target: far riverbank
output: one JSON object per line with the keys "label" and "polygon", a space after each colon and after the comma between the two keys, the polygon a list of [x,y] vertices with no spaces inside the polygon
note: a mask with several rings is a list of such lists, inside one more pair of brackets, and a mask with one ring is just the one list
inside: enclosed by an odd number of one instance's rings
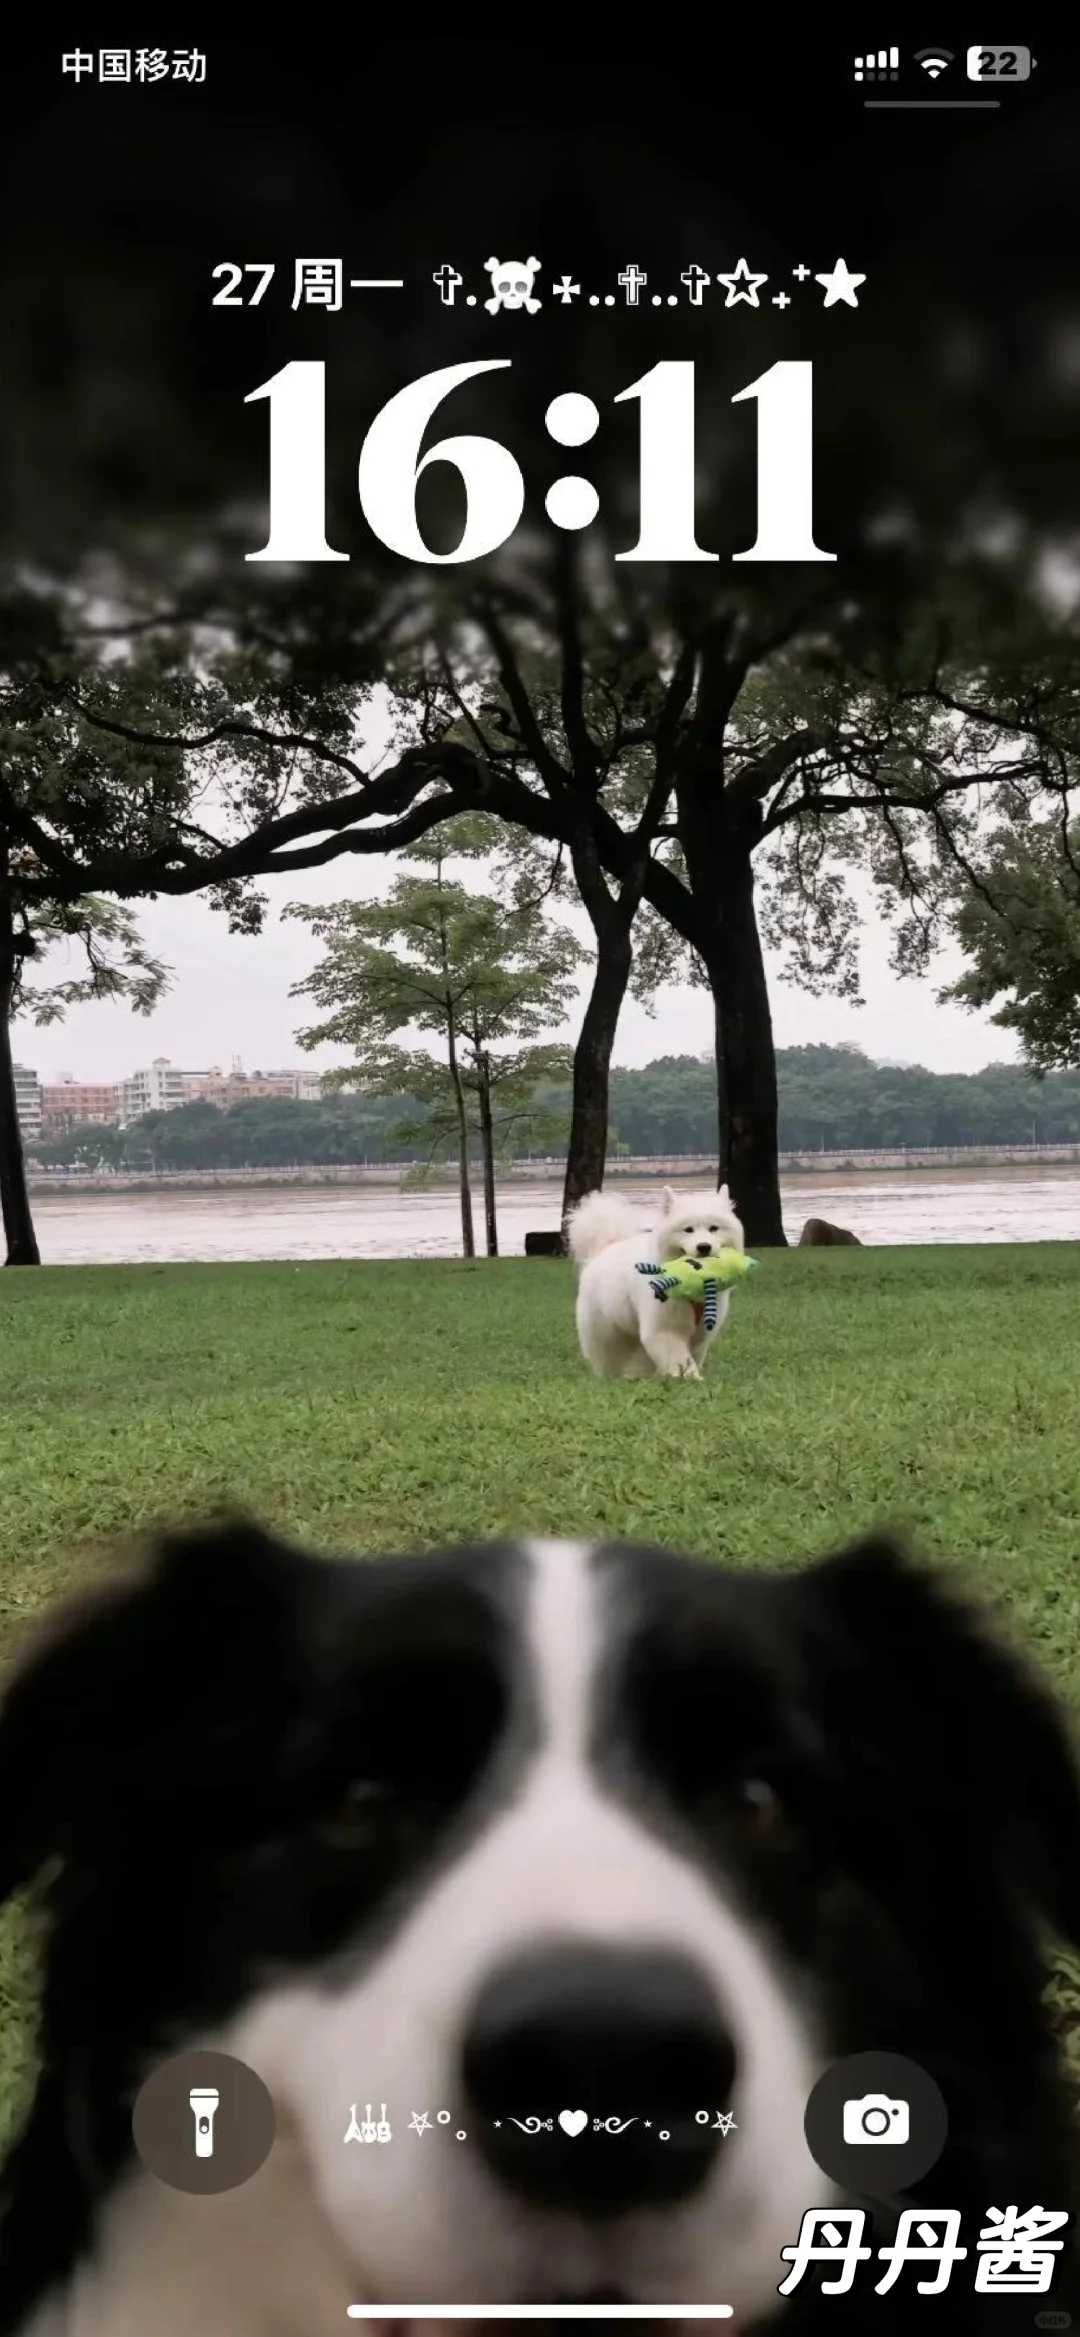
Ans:
{"label": "far riverbank", "polygon": [[[28,1185],[33,1192],[102,1193],[322,1186],[398,1186],[415,1173],[409,1163],[359,1163],[330,1166],[302,1166],[106,1172],[28,1170]],[[780,1154],[780,1172],[785,1179],[834,1179],[837,1175],[981,1169],[1080,1167],[1080,1145],[971,1147]],[[643,1180],[672,1177],[710,1182],[716,1170],[715,1155],[613,1158],[609,1163],[608,1178]],[[500,1170],[500,1185],[561,1183],[566,1167],[562,1159],[525,1160]],[[435,1191],[456,1187],[456,1171],[442,1163],[430,1175],[424,1189]]]}

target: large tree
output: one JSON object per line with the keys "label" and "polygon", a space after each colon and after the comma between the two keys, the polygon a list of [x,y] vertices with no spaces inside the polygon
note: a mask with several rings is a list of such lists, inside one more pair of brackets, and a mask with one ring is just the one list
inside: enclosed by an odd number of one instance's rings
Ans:
{"label": "large tree", "polygon": [[[63,637],[56,603],[18,594],[7,603],[0,660],[0,1195],[8,1265],[37,1265],[40,1261],[29,1200],[14,1083],[12,1022],[26,1012],[40,1025],[59,1019],[71,1004],[125,997],[137,1013],[151,1014],[168,981],[168,970],[145,952],[131,912],[114,897],[117,887],[94,888],[74,882],[74,866],[107,843],[114,854],[160,836],[186,785],[182,762],[160,745],[147,752],[127,742],[112,741],[104,754],[50,676]],[[31,803],[40,813],[39,825],[63,872],[56,885],[49,883],[46,864],[27,841],[28,825],[19,815]],[[83,971],[41,984],[41,960],[62,945],[82,959]]]}
{"label": "large tree", "polygon": [[[168,982],[168,970],[146,952],[131,912],[119,903],[84,895],[64,904],[28,903],[20,885],[21,855],[5,848],[0,835],[0,1210],[5,1238],[7,1266],[35,1266],[41,1263],[26,1182],[24,1147],[15,1097],[12,1024],[22,1014],[40,1027],[61,1019],[71,1005],[124,998],[136,1014],[151,1015]],[[34,978],[46,956],[66,945],[84,969],[44,982]]]}

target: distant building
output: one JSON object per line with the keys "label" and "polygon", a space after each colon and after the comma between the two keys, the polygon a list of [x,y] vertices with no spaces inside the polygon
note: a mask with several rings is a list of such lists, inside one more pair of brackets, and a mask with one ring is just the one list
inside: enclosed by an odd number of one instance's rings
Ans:
{"label": "distant building", "polygon": [[134,1073],[120,1084],[120,1119],[123,1126],[151,1111],[165,1111],[177,1108],[189,1099],[184,1090],[183,1082],[184,1076],[167,1058],[159,1057],[149,1066]]}
{"label": "distant building", "polygon": [[320,1075],[306,1070],[256,1070],[249,1074],[236,1065],[227,1075],[219,1069],[211,1073],[183,1074],[189,1099],[197,1099],[225,1109],[245,1101],[279,1098],[300,1101],[320,1101],[322,1090]]}
{"label": "distant building", "polygon": [[14,1064],[14,1081],[18,1122],[24,1143],[40,1141],[42,1133],[42,1107],[41,1092],[37,1072],[20,1064]]}
{"label": "distant building", "polygon": [[14,1066],[18,1116],[24,1142],[54,1137],[76,1125],[125,1126],[151,1112],[170,1111],[198,1099],[225,1110],[239,1103],[276,1097],[305,1102],[322,1101],[322,1075],[308,1069],[244,1072],[237,1062],[228,1074],[219,1067],[196,1071],[184,1071],[163,1056],[117,1083],[83,1082],[68,1076],[56,1083],[41,1085],[37,1072],[25,1066]]}
{"label": "distant building", "polygon": [[48,1138],[78,1124],[116,1125],[119,1121],[121,1108],[118,1084],[92,1084],[66,1079],[55,1085],[44,1085],[40,1088],[42,1133]]}
{"label": "distant building", "polygon": [[150,1111],[167,1111],[198,1100],[226,1110],[239,1103],[276,1097],[302,1101],[321,1101],[322,1087],[320,1074],[306,1070],[274,1070],[245,1073],[238,1064],[227,1074],[220,1067],[188,1072],[173,1065],[167,1058],[157,1058],[148,1068],[135,1073],[120,1087],[120,1116],[124,1125]]}

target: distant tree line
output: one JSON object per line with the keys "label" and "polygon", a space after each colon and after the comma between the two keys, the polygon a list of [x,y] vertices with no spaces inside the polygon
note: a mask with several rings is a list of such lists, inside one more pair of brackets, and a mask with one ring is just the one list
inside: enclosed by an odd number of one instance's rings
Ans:
{"label": "distant tree line", "polygon": [[[973,1075],[937,1074],[918,1066],[878,1064],[855,1048],[812,1046],[779,1051],[781,1149],[830,1151],[1080,1142],[1080,1072],[1052,1074],[1039,1082],[1019,1068],[995,1064]],[[226,1110],[201,1102],[146,1116],[124,1129],[79,1126],[31,1150],[41,1165],[110,1165],[167,1170],[242,1167],[328,1166],[392,1160],[422,1163],[432,1154],[430,1144],[395,1142],[394,1132],[405,1117],[422,1127],[429,1105],[414,1097],[343,1093],[316,1104],[273,1099],[247,1101]],[[615,1156],[709,1155],[715,1137],[715,1090],[712,1058],[689,1055],[661,1057],[641,1069],[617,1069],[613,1072],[611,1137]],[[568,1126],[571,1097],[568,1083],[538,1086],[535,1107],[549,1124]],[[524,1158],[530,1149],[526,1137],[517,1151]]]}

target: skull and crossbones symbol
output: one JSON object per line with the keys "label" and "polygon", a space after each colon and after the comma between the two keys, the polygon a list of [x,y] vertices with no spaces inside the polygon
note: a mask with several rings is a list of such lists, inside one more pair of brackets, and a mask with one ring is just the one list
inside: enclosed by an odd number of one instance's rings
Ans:
{"label": "skull and crossbones symbol", "polygon": [[487,311],[492,314],[501,308],[512,310],[523,309],[535,314],[542,304],[539,299],[532,297],[533,281],[541,263],[534,257],[525,262],[512,261],[502,262],[493,257],[484,264],[492,279],[492,296],[484,304]]}

